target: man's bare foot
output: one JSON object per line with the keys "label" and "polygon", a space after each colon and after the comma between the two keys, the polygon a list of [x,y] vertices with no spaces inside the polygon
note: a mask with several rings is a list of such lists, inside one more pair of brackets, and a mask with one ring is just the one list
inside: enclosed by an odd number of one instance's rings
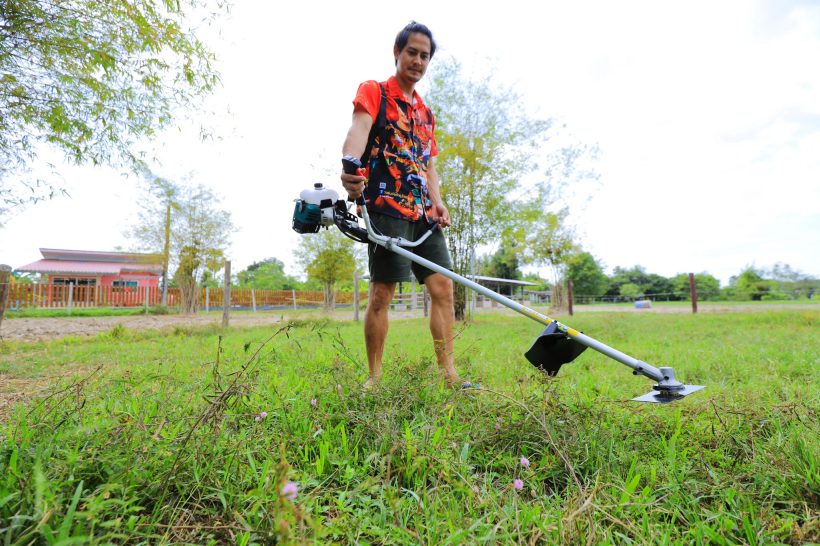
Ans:
{"label": "man's bare foot", "polygon": [[372,391],[378,386],[380,378],[370,376],[365,382],[361,388],[365,391]]}
{"label": "man's bare foot", "polygon": [[444,382],[448,387],[453,388],[461,388],[461,386],[464,382],[457,373],[453,371],[450,373],[446,372],[442,372]]}

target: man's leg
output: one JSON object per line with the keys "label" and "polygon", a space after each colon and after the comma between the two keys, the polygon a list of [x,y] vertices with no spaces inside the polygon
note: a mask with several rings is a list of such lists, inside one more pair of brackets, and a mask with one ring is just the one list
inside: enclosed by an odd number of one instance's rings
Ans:
{"label": "man's leg", "polygon": [[424,283],[431,297],[430,328],[433,339],[435,352],[439,367],[447,383],[452,386],[459,386],[461,381],[454,367],[453,328],[455,322],[454,311],[453,282],[448,278],[436,272],[424,278]]}
{"label": "man's leg", "polygon": [[368,304],[365,314],[364,324],[366,348],[369,371],[369,376],[365,386],[373,387],[379,382],[382,371],[382,359],[388,328],[388,309],[395,290],[395,283],[371,282],[369,290]]}

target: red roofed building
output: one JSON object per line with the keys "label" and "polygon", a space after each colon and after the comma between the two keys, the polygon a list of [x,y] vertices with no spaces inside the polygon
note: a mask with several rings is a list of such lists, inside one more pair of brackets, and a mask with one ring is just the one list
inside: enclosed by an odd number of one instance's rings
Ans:
{"label": "red roofed building", "polygon": [[51,285],[104,286],[135,288],[157,288],[162,274],[162,256],[157,254],[50,249],[40,248],[43,259],[15,269],[19,272],[39,273],[46,278],[42,280]]}

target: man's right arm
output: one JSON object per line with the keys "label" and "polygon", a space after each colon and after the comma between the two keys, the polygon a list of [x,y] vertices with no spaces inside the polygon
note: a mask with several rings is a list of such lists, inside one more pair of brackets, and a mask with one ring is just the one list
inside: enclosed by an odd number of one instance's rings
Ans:
{"label": "man's right arm", "polygon": [[[360,158],[366,147],[369,134],[373,121],[369,113],[363,110],[356,110],[353,115],[352,122],[343,145],[343,155]],[[343,172],[340,177],[344,187],[351,199],[357,199],[361,194],[364,187],[365,177],[357,175],[346,174]]]}

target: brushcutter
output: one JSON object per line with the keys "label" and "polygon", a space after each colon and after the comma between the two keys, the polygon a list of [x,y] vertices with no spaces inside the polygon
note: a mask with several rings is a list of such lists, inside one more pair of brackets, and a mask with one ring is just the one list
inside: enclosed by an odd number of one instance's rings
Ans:
{"label": "brushcutter", "polygon": [[[338,193],[318,183],[311,189],[302,191],[294,209],[292,228],[300,234],[316,233],[323,227],[336,226],[347,236],[357,242],[377,244],[435,272],[439,273],[545,326],[525,355],[528,361],[536,367],[551,376],[557,374],[561,366],[572,361],[587,349],[591,348],[631,368],[634,375],[643,375],[657,382],[651,392],[632,399],[635,401],[661,403],[671,402],[704,388],[704,386],[683,384],[676,377],[672,367],[662,367],[658,368],[630,356],[543,314],[495,292],[473,281],[414,254],[410,249],[419,245],[430,236],[438,225],[433,221],[418,240],[414,241],[381,235],[372,225],[363,198],[358,201],[365,228],[359,226],[359,217],[350,212],[346,202],[338,198]],[[345,170],[356,168],[345,164]]]}

